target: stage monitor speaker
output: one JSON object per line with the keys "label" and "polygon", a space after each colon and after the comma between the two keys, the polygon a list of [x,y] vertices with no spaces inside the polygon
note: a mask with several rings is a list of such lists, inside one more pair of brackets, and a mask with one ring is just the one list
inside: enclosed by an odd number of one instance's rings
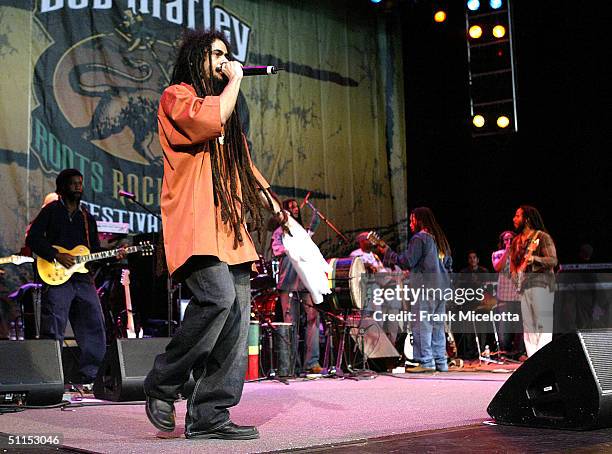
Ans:
{"label": "stage monitor speaker", "polygon": [[501,388],[488,406],[487,411],[498,423],[503,424],[561,429],[586,430],[612,426],[612,334],[612,329],[581,331],[559,336],[532,356],[515,371]]}
{"label": "stage monitor speaker", "polygon": [[349,332],[355,347],[359,349],[365,355],[372,370],[381,371],[386,371],[396,366],[401,356],[379,323],[371,318],[367,317],[348,317],[350,327]]}
{"label": "stage monitor speaker", "polygon": [[62,402],[64,390],[64,382],[61,357],[60,341],[47,339],[39,340],[11,341],[0,341],[0,405],[25,405],[40,406],[53,405]]}
{"label": "stage monitor speaker", "polygon": [[[95,398],[111,401],[141,401],[146,399],[143,388],[145,377],[152,368],[156,356],[164,351],[171,338],[164,337],[162,338],[127,339],[117,339],[108,349],[102,365],[95,380],[93,389]],[[194,383],[192,379],[184,386],[183,395],[187,396],[193,391]]]}

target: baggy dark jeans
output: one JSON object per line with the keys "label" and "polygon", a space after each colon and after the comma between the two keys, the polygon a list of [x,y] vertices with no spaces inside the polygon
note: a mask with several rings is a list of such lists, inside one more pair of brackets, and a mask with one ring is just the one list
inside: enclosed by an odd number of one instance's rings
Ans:
{"label": "baggy dark jeans", "polygon": [[145,390],[148,395],[166,401],[174,401],[192,373],[196,383],[193,393],[188,400],[185,430],[186,435],[196,435],[200,432],[215,429],[229,421],[229,408],[236,405],[241,397],[247,368],[247,338],[250,319],[250,268],[248,264],[230,266],[214,257],[206,257],[188,277],[186,283],[194,296],[186,309],[182,325],[166,348],[165,352],[156,357],[153,368],[145,379]]}
{"label": "baggy dark jeans", "polygon": [[43,286],[41,313],[41,338],[56,339],[63,343],[65,330],[69,318],[80,350],[79,370],[84,379],[93,380],[96,376],[106,351],[106,339],[104,318],[95,286],[89,277],[74,276],[65,283],[57,286]]}

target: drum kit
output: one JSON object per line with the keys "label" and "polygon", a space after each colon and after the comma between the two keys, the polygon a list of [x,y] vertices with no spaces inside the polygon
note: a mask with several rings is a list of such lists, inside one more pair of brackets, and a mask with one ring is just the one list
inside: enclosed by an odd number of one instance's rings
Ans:
{"label": "drum kit", "polygon": [[[295,375],[296,352],[294,334],[291,323],[283,323],[281,311],[277,310],[279,295],[276,285],[278,270],[278,261],[266,261],[262,258],[255,263],[255,269],[251,274],[251,324],[259,324],[260,343],[263,355],[261,363],[268,367],[268,371],[264,366],[265,379],[273,379],[285,382],[281,377],[290,377]],[[342,376],[341,362],[344,357],[345,338],[348,334],[349,315],[361,312],[364,306],[361,284],[361,277],[367,270],[360,257],[330,258],[331,272],[327,277],[332,292],[325,296],[323,303],[315,305],[320,314],[325,330],[326,345],[323,366],[323,373],[333,376]],[[334,355],[334,337],[338,352]],[[335,355],[335,365],[330,363]]]}
{"label": "drum kit", "polygon": [[[362,275],[366,273],[366,269],[360,257],[348,257],[344,258],[333,258],[328,260],[332,269],[331,273],[328,277],[331,290],[331,294],[325,297],[323,303],[317,306],[322,311],[336,313],[346,311],[360,311],[364,308],[362,295],[361,280]],[[276,289],[276,273],[270,272],[277,267],[274,261],[269,262],[262,260],[255,262],[256,270],[252,272],[250,281],[251,285],[251,301],[252,317],[267,318],[275,321],[276,311],[276,305],[278,301],[278,293]]]}

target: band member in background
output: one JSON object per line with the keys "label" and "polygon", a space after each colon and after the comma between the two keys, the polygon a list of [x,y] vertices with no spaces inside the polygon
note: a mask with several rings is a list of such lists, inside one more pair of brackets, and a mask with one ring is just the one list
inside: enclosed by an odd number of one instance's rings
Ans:
{"label": "band member in background", "polygon": [[[303,367],[306,372],[318,374],[322,369],[319,363],[319,315],[310,294],[306,289],[285,253],[285,249],[282,241],[283,233],[282,227],[278,227],[273,233],[271,244],[273,255],[279,259],[279,270],[277,287],[282,308],[284,322],[293,324],[293,329],[295,342],[294,347],[294,358],[298,359],[297,351],[300,329],[299,325],[300,315],[300,305],[304,308],[306,319],[306,330]],[[298,203],[294,198],[283,201],[283,207],[302,226],[301,214]],[[314,213],[308,230],[309,234],[313,235],[319,222],[319,217]]]}
{"label": "band member in background", "polygon": [[[510,270],[510,247],[515,235],[512,231],[505,231],[500,234],[498,246],[500,248],[492,254],[492,262],[493,268],[498,274],[497,289],[496,294],[497,298],[496,313],[500,314],[507,313],[520,315],[520,297],[514,284],[511,279]],[[519,356],[523,353],[524,345],[522,338],[522,324],[518,324],[510,321],[499,321],[497,327],[500,345],[500,349],[507,355]]]}
{"label": "band member in background", "polygon": [[247,365],[247,336],[250,319],[250,265],[259,258],[246,227],[247,216],[255,229],[262,226],[262,208],[274,209],[283,224],[287,220],[279,204],[268,190],[269,185],[252,162],[240,122],[237,102],[243,74],[241,65],[231,57],[229,44],[223,32],[190,30],[185,32],[169,86],[161,96],[158,112],[159,137],[164,154],[164,169],[161,203],[166,258],[169,271],[174,278],[183,278],[194,296],[186,309],[182,325],[162,354],[158,355],[145,381],[147,416],[153,425],[163,431],[173,431],[175,427],[174,402],[192,373],[197,383],[188,401],[185,428],[186,438],[254,439],[260,435],[253,426],[238,426],[231,421],[228,408],[236,405],[241,398]]}
{"label": "band member in background", "polygon": [[[447,288],[450,283],[448,274],[451,270],[452,262],[450,247],[443,231],[437,222],[431,209],[426,207],[420,207],[413,210],[410,215],[410,228],[413,234],[405,251],[399,255],[386,246],[382,247],[380,252],[384,255],[383,262],[388,266],[399,265],[400,268],[410,270],[412,285],[418,287],[421,281],[426,287]],[[421,316],[423,310],[427,314],[444,314],[446,310],[445,300],[430,299],[426,300],[421,299],[412,304],[412,310],[417,319],[412,323],[414,358],[420,365],[405,370],[409,372],[423,372],[448,371],[446,351],[446,343],[445,326],[443,321]]]}
{"label": "band member in background", "polygon": [[[475,322],[457,321],[454,325],[458,332],[455,337],[459,356],[464,359],[478,359],[480,355],[478,345],[482,351],[489,343],[487,340],[488,335],[492,332],[491,325],[487,322]],[[489,272],[487,269],[479,264],[479,255],[474,249],[467,251],[467,266],[460,270],[461,275],[456,276],[458,285],[463,288],[469,288],[475,291],[484,286],[487,276],[482,275]],[[460,309],[467,310],[482,311],[484,307],[479,307],[483,302],[474,301],[466,302]],[[489,308],[487,306],[483,311],[488,312]],[[478,335],[479,342],[475,339]]]}
{"label": "band member in background", "polygon": [[[519,286],[520,295],[525,347],[529,357],[552,340],[554,289],[555,281],[554,270],[558,262],[554,242],[545,227],[541,215],[535,207],[523,205],[516,210],[513,220],[517,235],[513,240],[510,249],[510,269]],[[520,274],[522,265],[526,267],[523,281]],[[533,253],[528,253],[529,249],[533,249]]]}
{"label": "band member in background", "polygon": [[[377,288],[394,288],[398,285],[401,285],[403,276],[401,268],[396,265],[393,268],[385,267],[379,256],[373,250],[373,245],[369,238],[369,232],[361,232],[355,237],[360,248],[353,250],[350,254],[351,257],[360,257],[368,273],[376,276],[371,276],[373,285]],[[384,304],[377,309],[381,311],[383,320],[378,322],[393,344],[398,340],[398,334],[405,331],[405,327],[402,322],[396,322],[397,317],[392,317],[393,321],[389,320],[388,314],[397,314],[403,309],[403,301],[394,298],[385,300]],[[393,273],[389,277],[387,273]]]}
{"label": "band member in background", "polygon": [[387,271],[382,261],[373,251],[373,246],[368,237],[369,232],[362,232],[357,235],[356,240],[360,248],[353,250],[350,254],[351,257],[360,257],[368,272],[373,273],[384,271]]}
{"label": "band member in background", "polygon": [[[90,274],[74,273],[68,281],[58,286],[43,285],[41,313],[41,337],[63,341],[68,319],[70,320],[80,351],[79,371],[81,376],[81,383],[88,384],[93,382],[104,357],[106,344],[104,319],[93,279]],[[83,176],[77,169],[64,169],[56,179],[56,192],[59,196],[59,200],[53,201],[44,206],[31,224],[26,239],[26,245],[37,255],[50,262],[57,261],[67,269],[75,263],[75,258],[69,254],[59,252],[52,245],[59,246],[69,250],[80,245],[86,245],[92,252],[101,251],[95,218],[80,204],[83,188]]]}
{"label": "band member in background", "polygon": [[[59,195],[55,192],[50,192],[44,197],[41,209],[50,203],[59,200]],[[24,244],[20,251],[20,255],[28,256],[32,256],[32,251],[28,246]],[[25,238],[27,238],[29,231],[31,227],[32,223],[30,223],[26,228]]]}
{"label": "band member in background", "polygon": [[474,250],[470,250],[467,254],[467,258],[468,266],[460,270],[461,273],[487,273],[489,272],[487,268],[479,264],[479,258],[478,253]]}

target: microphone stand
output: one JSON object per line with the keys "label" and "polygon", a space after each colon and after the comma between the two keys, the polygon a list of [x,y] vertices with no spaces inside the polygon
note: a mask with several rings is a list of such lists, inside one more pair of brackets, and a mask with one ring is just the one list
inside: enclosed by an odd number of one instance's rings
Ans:
{"label": "microphone stand", "polygon": [[[179,300],[180,305],[181,291],[181,284],[179,283],[175,289],[172,278],[168,271],[167,282],[167,308],[168,336],[172,338],[173,332],[173,297],[174,293],[178,290]],[[151,210],[147,207],[141,203],[133,196],[121,195],[131,201],[145,210],[149,213],[156,217],[159,221],[161,226],[162,220],[161,216]]]}
{"label": "microphone stand", "polygon": [[305,202],[322,221],[327,225],[339,236],[349,245],[350,241],[345,235],[314,206],[311,202],[306,199],[305,198]]}

